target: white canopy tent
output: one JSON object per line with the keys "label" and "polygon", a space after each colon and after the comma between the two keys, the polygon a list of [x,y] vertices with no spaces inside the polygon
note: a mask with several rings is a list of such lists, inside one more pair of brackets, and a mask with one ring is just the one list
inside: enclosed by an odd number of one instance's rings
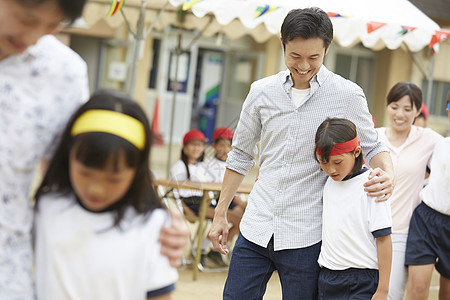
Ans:
{"label": "white canopy tent", "polygon": [[[205,36],[212,36],[218,33],[223,33],[232,40],[248,34],[260,43],[264,42],[274,35],[278,35],[283,19],[291,9],[315,6],[319,7],[330,14],[334,27],[334,41],[344,47],[351,47],[360,42],[366,47],[376,51],[385,48],[393,50],[405,44],[411,52],[419,51],[428,45],[439,26],[422,12],[407,0],[258,0],[126,0],[122,11],[131,24],[136,24],[140,14],[140,8],[144,4],[146,23],[155,20],[160,10],[166,8],[159,18],[154,24],[154,28],[160,30],[169,24],[180,25],[187,29],[198,29]],[[119,14],[106,18],[111,0],[90,0],[83,14],[85,20],[90,26],[102,19],[112,27],[116,27],[124,23],[124,18]],[[191,6],[185,17],[183,24],[179,24],[176,17],[175,8],[183,4],[187,7]],[[212,16],[212,22],[204,16]]]}
{"label": "white canopy tent", "polygon": [[[429,44],[432,37],[439,28],[437,24],[407,0],[300,0],[209,0],[195,1],[169,0],[171,4],[175,6],[184,3],[194,3],[191,9],[195,16],[200,18],[212,13],[221,28],[212,26],[211,30],[207,30],[204,34],[213,34],[217,32],[223,32],[230,38],[238,38],[248,33],[258,42],[264,42],[273,35],[279,35],[280,28],[284,18],[291,9],[315,6],[320,7],[329,14],[333,22],[335,34],[334,40],[344,47],[351,47],[360,42],[366,47],[375,50],[386,48],[393,50],[405,44],[412,53],[418,51]],[[375,30],[369,33],[368,27]],[[376,29],[378,25],[383,25]]]}

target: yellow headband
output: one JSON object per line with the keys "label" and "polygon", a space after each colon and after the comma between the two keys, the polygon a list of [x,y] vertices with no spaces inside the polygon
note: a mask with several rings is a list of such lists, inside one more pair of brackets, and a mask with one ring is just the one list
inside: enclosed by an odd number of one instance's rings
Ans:
{"label": "yellow headband", "polygon": [[134,118],[125,114],[109,110],[93,109],[94,110],[89,110],[84,113],[75,121],[71,131],[72,137],[83,133],[92,132],[103,132],[112,134],[120,137],[128,141],[141,150],[144,148],[145,142],[145,132],[143,124],[141,122]]}

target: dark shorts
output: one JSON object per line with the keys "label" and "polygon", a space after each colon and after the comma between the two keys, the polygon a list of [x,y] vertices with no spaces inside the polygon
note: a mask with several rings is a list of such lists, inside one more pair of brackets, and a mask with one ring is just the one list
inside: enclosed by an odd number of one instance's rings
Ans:
{"label": "dark shorts", "polygon": [[[190,208],[195,214],[196,215],[198,215],[201,201],[202,199],[202,197],[198,196],[191,196],[193,197],[182,198],[182,199],[186,206]],[[215,208],[216,207],[218,202],[218,198],[212,200],[210,206],[211,208]],[[234,208],[237,205],[232,202],[229,207],[230,210]]]}
{"label": "dark shorts", "polygon": [[405,254],[405,265],[418,265],[435,264],[437,271],[445,278],[450,279],[450,216],[441,213],[432,209],[422,202],[415,210],[411,218]]}
{"label": "dark shorts", "polygon": [[319,300],[345,300],[350,299],[355,300],[360,299],[362,300],[371,299],[377,289],[379,278],[378,270],[372,269],[360,269],[352,268],[344,270],[332,270],[325,268],[321,268],[319,276],[318,286],[319,292]]}

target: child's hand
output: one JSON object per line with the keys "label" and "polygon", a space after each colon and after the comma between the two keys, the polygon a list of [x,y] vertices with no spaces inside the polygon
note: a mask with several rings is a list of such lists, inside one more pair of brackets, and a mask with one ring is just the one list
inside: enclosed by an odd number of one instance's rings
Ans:
{"label": "child's hand", "polygon": [[377,202],[385,201],[390,198],[392,194],[394,185],[394,178],[392,174],[386,172],[379,168],[376,168],[370,171],[369,177],[369,181],[364,184],[365,190],[368,194],[368,196],[375,197]]}
{"label": "child's hand", "polygon": [[173,267],[177,267],[181,265],[184,251],[184,246],[188,243],[190,234],[190,230],[188,225],[186,221],[180,211],[176,208],[170,208],[171,222],[170,227],[162,227],[159,238],[159,242],[161,243],[161,254],[168,257],[170,265]]}
{"label": "child's hand", "polygon": [[385,291],[379,291],[377,290],[375,294],[372,296],[372,300],[386,300],[388,296],[388,292],[387,291],[383,292]]}

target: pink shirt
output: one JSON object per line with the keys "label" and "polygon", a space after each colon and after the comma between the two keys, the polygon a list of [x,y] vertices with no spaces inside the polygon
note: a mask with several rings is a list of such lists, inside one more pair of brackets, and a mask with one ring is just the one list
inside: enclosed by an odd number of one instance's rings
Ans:
{"label": "pink shirt", "polygon": [[404,144],[399,147],[395,147],[390,143],[385,134],[386,128],[378,128],[376,129],[379,134],[379,138],[390,151],[390,155],[393,163],[395,178],[395,186],[393,194],[390,199],[391,203],[392,219],[393,224],[392,229],[393,233],[407,234],[411,217],[414,210],[420,202],[419,194],[422,189],[426,172],[426,168],[430,161],[435,144],[444,137],[434,131],[428,128],[417,127],[413,125],[409,135]]}

